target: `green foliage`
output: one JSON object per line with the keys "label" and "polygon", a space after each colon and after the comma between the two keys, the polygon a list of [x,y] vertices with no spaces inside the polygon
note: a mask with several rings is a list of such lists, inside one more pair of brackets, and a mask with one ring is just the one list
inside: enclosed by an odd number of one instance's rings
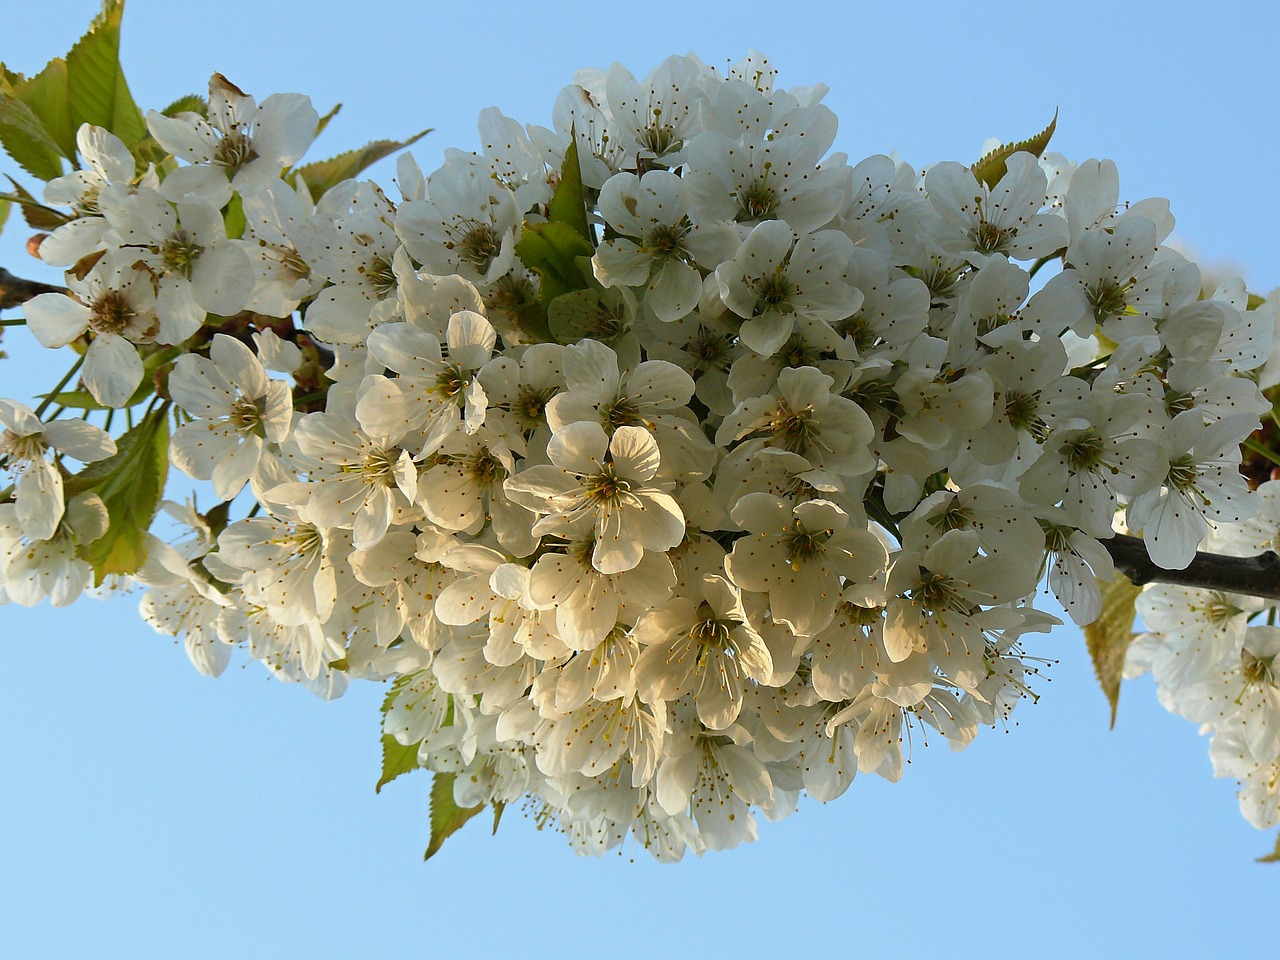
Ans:
{"label": "green foliage", "polygon": [[96,586],[107,576],[132,574],[141,568],[147,557],[147,533],[159,507],[167,476],[169,434],[167,405],[160,405],[149,413],[133,428],[117,439],[117,452],[112,457],[89,464],[79,473],[68,478],[65,484],[67,498],[86,492],[98,494],[107,510],[110,525],[103,537],[78,549],[78,554],[93,567]]}
{"label": "green foliage", "polygon": [[1280,862],[1280,834],[1278,834],[1274,850],[1269,854],[1256,858],[1256,862],[1261,863],[1275,863]]}
{"label": "green foliage", "polygon": [[77,151],[76,138],[77,126],[73,121],[69,92],[68,65],[60,58],[55,58],[48,63],[41,72],[22,85],[20,97],[30,108],[39,120],[50,137],[57,145],[61,155],[73,161]]}
{"label": "green foliage", "polygon": [[53,230],[65,223],[70,219],[66,214],[40,203],[23,187],[10,177],[6,177],[14,188],[13,194],[0,194],[4,198],[21,206],[24,220],[30,226],[39,230]]}
{"label": "green foliage", "polygon": [[[382,774],[375,787],[375,792],[380,792],[383,787],[401,775],[419,767],[417,759],[419,750],[419,743],[403,745],[393,736],[385,734],[382,737]],[[395,680],[384,698],[380,710],[384,719],[412,675],[402,675]]]}
{"label": "green foliage", "polygon": [[[0,144],[26,172],[46,182],[64,174],[64,160],[76,165],[76,133],[85,122],[106,128],[140,156],[149,134],[141,113],[131,95],[119,63],[120,27],[125,0],[104,0],[100,13],[65,58],[54,58],[36,75],[28,79],[0,63]],[[58,224],[38,224],[32,220],[32,205],[24,203],[28,224],[44,230]]]}
{"label": "green foliage", "polygon": [[1134,635],[1132,629],[1135,618],[1135,601],[1142,589],[1117,572],[1115,580],[1098,582],[1102,592],[1102,610],[1098,620],[1084,627],[1087,648],[1094,666],[1096,676],[1111,708],[1111,728],[1115,725],[1120,687],[1126,653]]}
{"label": "green foliage", "polygon": [[67,89],[75,129],[85,122],[106,128],[128,146],[134,144],[148,136],[148,131],[140,110],[131,96],[119,62],[120,27],[125,5],[123,0],[104,0],[102,10],[89,29],[67,55]]}
{"label": "green foliage", "polygon": [[375,787],[375,793],[381,792],[382,787],[404,774],[419,769],[418,757],[419,747],[417,743],[406,745],[402,744],[393,736],[385,734],[382,737],[382,774]]}
{"label": "green foliage", "polygon": [[507,804],[502,802],[495,802],[492,804],[493,810],[493,816],[492,835],[496,835],[504,811]]}
{"label": "green foliage", "polygon": [[[294,174],[302,177],[313,197],[318,198],[338,183],[356,176],[376,162],[416,142],[430,132],[429,128],[402,141],[384,140],[373,141],[358,149],[345,152],[329,159],[309,163],[295,169]],[[320,130],[337,111],[337,107],[321,120]]]}
{"label": "green foliage", "polygon": [[569,145],[565,152],[560,179],[548,208],[548,220],[552,223],[563,223],[568,225],[594,248],[595,240],[587,219],[587,207],[575,137],[571,135]]}
{"label": "green foliage", "polygon": [[621,329],[622,320],[621,309],[611,309],[609,293],[597,286],[575,291],[559,296],[550,302],[547,312],[550,331],[559,343],[572,343],[587,337],[605,342],[611,339],[608,332],[611,326]]}
{"label": "green foliage", "polygon": [[[454,795],[454,787],[455,773],[434,773],[430,799],[430,813],[431,835],[429,844],[424,854],[424,860],[429,859],[440,850],[445,840],[484,809],[484,804],[468,808],[458,807]],[[499,813],[495,817],[494,829],[496,830]]]}
{"label": "green foliage", "polygon": [[[48,399],[54,404],[70,409],[97,411],[103,411],[113,409],[100,403],[86,390],[61,391],[51,395],[46,394],[38,395],[43,399]],[[144,401],[154,390],[154,384],[145,376],[138,388],[125,404],[127,408]]]}
{"label": "green foliage", "polygon": [[520,241],[516,244],[516,252],[523,264],[541,277],[542,302],[545,308],[558,297],[570,292],[588,288],[589,267],[586,273],[579,267],[578,258],[590,258],[594,252],[590,242],[582,238],[571,225],[560,221],[535,224],[525,224]]}
{"label": "green foliage", "polygon": [[243,200],[239,193],[233,193],[231,199],[223,210],[223,216],[227,237],[231,239],[240,239],[243,235],[247,222],[243,206]]}
{"label": "green foliage", "polygon": [[1007,171],[1006,160],[1016,152],[1028,152],[1038,157],[1043,155],[1055,130],[1058,114],[1056,110],[1054,116],[1046,128],[1036,135],[1021,141],[1003,145],[991,151],[973,165],[972,172],[976,178],[990,188],[994,188]]}
{"label": "green foliage", "polygon": [[526,307],[517,319],[525,333],[532,339],[547,341],[553,339],[548,319],[552,303],[562,296],[590,288],[592,274],[588,260],[594,254],[595,242],[587,217],[587,208],[575,143],[573,137],[566,152],[561,177],[548,208],[548,221],[524,224],[515,252],[523,264],[541,278],[541,300],[539,308]]}
{"label": "green foliage", "polygon": [[342,103],[337,103],[325,114],[320,117],[317,125],[316,136],[322,133],[332,120],[340,111],[342,107]]}
{"label": "green foliage", "polygon": [[197,94],[187,94],[177,98],[159,112],[168,117],[174,117],[181,113],[196,113],[202,116],[206,115],[208,106],[207,99]]}
{"label": "green foliage", "polygon": [[50,135],[31,107],[16,96],[0,92],[0,143],[14,160],[27,172],[44,181],[63,175],[62,150]]}

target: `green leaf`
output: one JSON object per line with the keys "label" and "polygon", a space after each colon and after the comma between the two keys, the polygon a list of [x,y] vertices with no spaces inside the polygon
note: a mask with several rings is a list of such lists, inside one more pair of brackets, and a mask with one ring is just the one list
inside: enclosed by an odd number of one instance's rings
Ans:
{"label": "green leaf", "polygon": [[626,312],[622,294],[615,289],[590,287],[561,295],[548,304],[547,313],[550,331],[559,343],[572,343],[587,338],[610,343],[627,331]]}
{"label": "green leaf", "polygon": [[13,159],[27,172],[42,180],[50,180],[63,175],[62,150],[30,107],[14,96],[0,93],[0,143]]}
{"label": "green leaf", "polygon": [[523,341],[528,343],[545,342],[556,342],[549,329],[546,313],[541,303],[523,303],[507,316],[519,330]]}
{"label": "green leaf", "polygon": [[548,208],[548,222],[567,224],[594,249],[595,239],[588,222],[586,204],[575,137],[571,135],[569,145],[565,152],[560,179]]}
{"label": "green leaf", "polygon": [[1256,858],[1256,862],[1261,863],[1275,863],[1280,862],[1280,835],[1278,833],[1274,850],[1269,854]]}
{"label": "green leaf", "polygon": [[494,814],[493,819],[492,835],[496,835],[500,821],[507,803],[495,801],[492,805]]}
{"label": "green leaf", "polygon": [[1248,293],[1246,310],[1256,310],[1266,302],[1266,298],[1254,293]]}
{"label": "green leaf", "polygon": [[1054,117],[1046,128],[1039,133],[1027,139],[1009,144],[1005,144],[991,151],[979,160],[971,169],[976,178],[990,188],[994,188],[1006,172],[1006,160],[1016,152],[1028,152],[1039,158],[1043,155],[1056,128],[1058,113],[1056,109]]}
{"label": "green leaf", "polygon": [[120,26],[125,4],[123,0],[103,0],[102,10],[87,32],[67,54],[67,80],[72,122],[77,129],[84,121],[102,127],[119,137],[126,145],[132,145],[148,136],[148,130],[140,110],[131,95],[119,62]]}
{"label": "green leaf", "polygon": [[35,114],[51,137],[58,145],[61,154],[74,163],[77,152],[76,134],[79,126],[73,122],[66,62],[59,57],[49,62],[41,72],[18,88],[17,95]]}
{"label": "green leaf", "polygon": [[322,133],[332,120],[340,111],[342,107],[342,103],[337,103],[325,114],[318,121],[316,133],[317,137]]}
{"label": "green leaf", "polygon": [[392,684],[387,693],[384,697],[380,709],[380,711],[384,718],[400,693],[412,678],[413,674],[405,674],[398,677]]}
{"label": "green leaf", "polygon": [[[541,278],[541,304],[537,307],[528,303],[520,309],[514,319],[528,339],[545,342],[553,340],[548,318],[550,305],[560,297],[589,287],[589,259],[594,252],[591,242],[579,234],[574,227],[564,222],[550,222],[531,224],[526,222],[514,250],[522,263]],[[580,263],[585,257],[588,263],[584,270]]]}
{"label": "green leaf", "polygon": [[577,261],[580,257],[590,258],[595,251],[590,242],[577,233],[573,227],[563,222],[533,224],[526,223],[515,249],[522,263],[541,277],[541,296],[544,307],[548,307],[553,300],[567,293],[588,288],[589,267],[585,276]]}
{"label": "green leaf", "polygon": [[429,844],[424,854],[424,860],[428,860],[439,851],[446,839],[458,830],[485,808],[483,804],[468,808],[459,807],[455,801],[453,788],[455,777],[454,773],[434,773],[430,798],[430,812],[431,836]]}
{"label": "green leaf", "polygon": [[231,199],[223,211],[226,233],[228,239],[240,239],[243,235],[247,222],[243,206],[243,200],[239,193],[233,193]]}
{"label": "green leaf", "polygon": [[4,198],[20,204],[25,222],[30,226],[39,230],[52,230],[68,222],[72,218],[62,212],[39,203],[30,193],[11,177],[5,176],[15,189],[12,195],[0,194]]}
{"label": "green leaf", "polygon": [[52,395],[36,395],[43,399],[48,399],[54,404],[70,409],[99,411],[109,409],[97,401],[88,391],[82,390],[60,392]]}
{"label": "green leaf", "polygon": [[[392,735],[382,734],[382,750],[383,760],[381,777],[375,787],[375,792],[380,792],[381,788],[402,774],[419,767],[418,758],[419,742],[403,746]],[[384,697],[380,709],[384,721],[398,696],[412,678],[411,674],[399,676],[393,683]]]}
{"label": "green leaf", "polygon": [[26,77],[20,72],[10,70],[4,63],[0,63],[0,93],[4,93],[10,95],[16,95],[16,90],[26,83]]}
{"label": "green leaf", "polygon": [[1087,647],[1094,666],[1096,676],[1111,708],[1111,728],[1115,725],[1120,687],[1127,650],[1134,636],[1135,601],[1141,589],[1119,573],[1112,581],[1098,580],[1102,595],[1102,610],[1098,619],[1084,628]]}
{"label": "green leaf", "polygon": [[103,537],[78,549],[78,554],[93,567],[96,586],[109,574],[133,574],[142,567],[147,557],[146,535],[158,510],[167,475],[169,431],[167,406],[161,406],[147,414],[136,426],[117,439],[117,453],[111,457],[88,465],[79,473],[68,478],[65,483],[66,497],[86,492],[97,493],[107,510],[110,525]]}
{"label": "green leaf", "polygon": [[431,131],[430,127],[402,141],[384,140],[373,141],[358,149],[345,152],[329,159],[313,162],[296,168],[294,173],[302,177],[313,197],[318,198],[338,183],[356,176],[374,163],[414,143]]}
{"label": "green leaf", "polygon": [[207,101],[204,97],[193,93],[177,98],[159,112],[168,117],[174,117],[181,113],[192,112],[205,117],[208,107]]}
{"label": "green leaf", "polygon": [[[100,411],[115,409],[101,404],[87,391],[82,390],[60,392],[51,396],[46,394],[38,396],[42,399],[50,399],[52,403],[69,409]],[[154,390],[154,385],[150,378],[146,376],[124,406],[130,407],[145,400]]]}
{"label": "green leaf", "polygon": [[381,777],[375,787],[375,792],[379,793],[384,786],[403,774],[419,769],[418,757],[419,744],[402,745],[394,736],[384,734],[381,739],[383,760]]}
{"label": "green leaf", "polygon": [[2,230],[4,225],[7,221],[14,202],[0,195],[0,230]]}

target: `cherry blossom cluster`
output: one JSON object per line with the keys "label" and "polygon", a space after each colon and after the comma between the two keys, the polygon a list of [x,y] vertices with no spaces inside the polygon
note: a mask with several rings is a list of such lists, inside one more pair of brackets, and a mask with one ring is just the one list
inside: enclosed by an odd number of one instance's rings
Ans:
{"label": "cherry blossom cluster", "polygon": [[[1280,628],[1277,624],[1278,601],[1230,593],[1151,583],[1136,599],[1137,612],[1146,631],[1136,636],[1126,656],[1125,677],[1135,677],[1150,672],[1156,681],[1160,703],[1167,709],[1201,725],[1201,732],[1211,735],[1209,753],[1216,776],[1237,779],[1240,810],[1247,821],[1260,830],[1280,824],[1280,663]],[[1270,481],[1258,487],[1259,510],[1250,520],[1214,527],[1204,547],[1226,556],[1253,556],[1280,548],[1280,481]]]}
{"label": "cherry blossom cluster", "polygon": [[[186,532],[147,539],[142,615],[156,630],[181,638],[198,669],[216,676],[238,646],[282,678],[335,697],[351,679],[389,681],[384,731],[429,770],[452,775],[458,805],[525,803],[581,852],[602,853],[630,836],[662,860],[754,839],[754,814],[787,815],[803,792],[823,802],[841,796],[860,771],[898,780],[911,736],[964,746],[1033,693],[1039,657],[1024,644],[1060,621],[1041,608],[1049,591],[1077,624],[1097,618],[1117,512],[1163,567],[1185,567],[1210,528],[1250,518],[1257,506],[1238,470],[1239,447],[1266,409],[1257,374],[1273,351],[1273,328],[1233,280],[1204,297],[1199,268],[1165,243],[1174,223],[1163,200],[1121,204],[1115,164],[1009,152],[996,178],[950,161],[920,170],[881,154],[852,165],[833,149],[837,123],[820,87],[784,90],[759,54],[721,69],[675,56],[640,80],[620,66],[580,72],[556,100],[550,129],[483,112],[479,152],[451,151],[433,173],[401,157],[394,200],[371,181],[345,180],[316,198],[291,170],[314,138],[319,117],[305,96],[275,95],[259,103],[216,75],[206,112],[147,116],[152,137],[174,158],[141,173],[125,146],[97,127],[79,131],[84,168],[48,184],[45,199],[74,213],[40,245],[45,262],[67,267],[68,294],[44,294],[27,303],[28,327],[43,346],[79,348],[83,389],[102,407],[168,411],[171,465],[212,487],[214,508],[168,504],[157,526]],[[12,492],[0,507],[0,599],[71,603],[94,578],[83,552],[112,522],[97,493],[62,480],[117,449],[106,431],[5,401],[0,416]],[[1269,679],[1276,633],[1242,626],[1211,655]],[[1280,751],[1271,719],[1232,744]],[[1196,701],[1197,716],[1240,704],[1225,687]]]}

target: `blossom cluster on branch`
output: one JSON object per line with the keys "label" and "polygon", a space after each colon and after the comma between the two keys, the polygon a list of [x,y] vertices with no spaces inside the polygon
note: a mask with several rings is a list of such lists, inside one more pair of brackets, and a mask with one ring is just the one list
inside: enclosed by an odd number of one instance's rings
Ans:
{"label": "blossom cluster on branch", "polygon": [[[45,203],[72,211],[38,247],[43,261],[67,268],[67,293],[44,293],[25,304],[27,327],[45,348],[75,348],[80,386],[49,397],[86,421],[0,403],[3,458],[15,482],[0,504],[0,601],[68,603],[111,573],[146,585],[141,613],[156,630],[182,638],[198,669],[218,675],[238,646],[279,676],[332,698],[352,679],[386,681],[384,781],[417,766],[433,771],[457,811],[525,801],[581,852],[604,852],[629,836],[662,860],[754,839],[756,810],[773,819],[793,811],[802,791],[824,802],[842,795],[860,771],[898,780],[911,730],[962,747],[1033,694],[1038,662],[1031,639],[1060,621],[1040,607],[1050,591],[1077,624],[1097,618],[1118,516],[1161,567],[1185,568],[1211,528],[1251,518],[1258,504],[1239,472],[1240,447],[1264,414],[1275,323],[1233,279],[1204,297],[1200,269],[1165,243],[1174,223],[1164,200],[1121,204],[1115,164],[1045,154],[1045,137],[970,166],[942,161],[922,172],[885,155],[852,164],[833,148],[837,123],[819,87],[786,91],[758,54],[723,69],[675,56],[640,80],[621,67],[581,71],[557,99],[550,129],[483,112],[480,152],[454,151],[430,174],[402,155],[394,200],[372,182],[346,178],[317,193],[296,167],[321,123],[307,97],[280,93],[259,103],[217,74],[202,108],[148,114],[150,161],[101,126],[79,128],[80,168],[46,184]],[[165,504],[172,543],[151,534],[166,463],[211,486],[216,507]],[[85,420],[123,408],[139,412],[117,438]],[[1244,649],[1270,666],[1269,632]],[[1270,720],[1248,748],[1280,746]],[[1196,717],[1227,702],[1215,694],[1196,700]]]}
{"label": "blossom cluster on branch", "polygon": [[[1280,626],[1275,625],[1279,601],[1229,592],[1150,583],[1136,599],[1136,608],[1145,631],[1136,636],[1126,652],[1125,677],[1135,677],[1150,672],[1156,682],[1160,701],[1165,708],[1201,725],[1202,733],[1211,734],[1209,752],[1215,775],[1238,780],[1240,810],[1247,821],[1260,829],[1280,824],[1280,665]],[[1259,511],[1247,521],[1214,526],[1205,547],[1226,556],[1254,556],[1280,547],[1280,481],[1272,480],[1258,487]]]}

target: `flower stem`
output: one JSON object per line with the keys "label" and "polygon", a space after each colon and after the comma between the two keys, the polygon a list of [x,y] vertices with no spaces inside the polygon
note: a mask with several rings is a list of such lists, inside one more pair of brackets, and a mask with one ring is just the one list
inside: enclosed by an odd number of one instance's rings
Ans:
{"label": "flower stem", "polygon": [[1280,455],[1279,455],[1257,440],[1250,437],[1245,440],[1242,445],[1249,450],[1257,454],[1275,465],[1280,466]]}
{"label": "flower stem", "polygon": [[79,370],[84,361],[84,355],[81,355],[49,394],[48,393],[33,413],[40,418],[55,398],[71,380]]}

